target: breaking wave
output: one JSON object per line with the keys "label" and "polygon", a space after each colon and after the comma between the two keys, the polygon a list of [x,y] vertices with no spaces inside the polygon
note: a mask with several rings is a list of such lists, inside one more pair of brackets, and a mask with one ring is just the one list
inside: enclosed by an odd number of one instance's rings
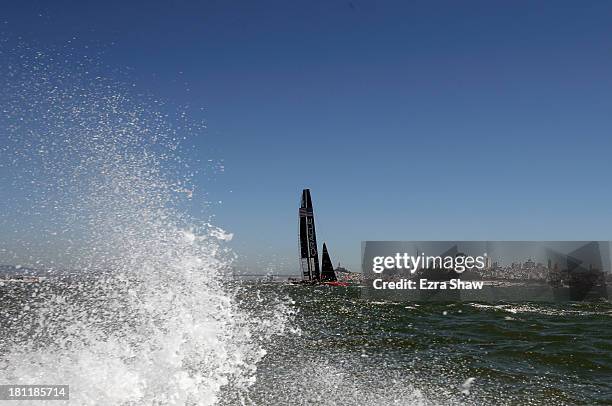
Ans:
{"label": "breaking wave", "polygon": [[5,333],[0,333],[0,383],[23,384],[70,384],[71,405],[109,404],[126,405],[178,404],[209,405],[218,402],[221,389],[231,392],[241,402],[249,401],[247,389],[254,383],[257,364],[266,353],[265,345],[273,335],[285,333],[291,313],[280,298],[254,316],[238,298],[239,286],[232,286],[225,276],[233,256],[224,244],[232,235],[204,221],[199,221],[186,214],[185,205],[194,190],[190,183],[191,165],[181,153],[180,143],[187,128],[180,113],[170,115],[164,104],[131,91],[129,86],[104,77],[99,66],[87,58],[70,56],[66,49],[45,53],[24,46],[2,50],[4,76],[1,123],[7,135],[2,149],[2,171],[11,177],[15,193],[4,202],[7,208],[1,222],[16,235],[15,246],[4,250],[5,257],[26,258],[26,265],[45,270],[46,280],[30,290],[6,292],[7,310],[0,314]]}

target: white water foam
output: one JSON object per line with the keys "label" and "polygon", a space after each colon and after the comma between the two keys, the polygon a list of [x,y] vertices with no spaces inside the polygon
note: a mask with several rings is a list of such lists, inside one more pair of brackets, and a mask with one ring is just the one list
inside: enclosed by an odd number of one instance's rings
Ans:
{"label": "white water foam", "polygon": [[[29,329],[28,340],[10,343],[0,356],[0,383],[23,384],[70,384],[70,405],[209,405],[217,403],[221,389],[230,389],[241,402],[248,402],[246,389],[255,382],[257,364],[265,354],[265,343],[272,335],[285,333],[288,314],[280,301],[264,314],[253,315],[244,310],[224,276],[233,255],[222,245],[232,235],[214,226],[191,219],[180,209],[186,190],[192,190],[179,147],[180,124],[174,126],[157,102],[140,100],[115,83],[90,72],[94,67],[89,61],[66,61],[65,52],[46,54],[23,47],[2,52],[9,74],[3,90],[3,124],[9,136],[3,149],[3,161],[14,177],[16,190],[24,197],[17,204],[16,215],[28,221],[14,226],[31,256],[31,263],[74,268],[69,281],[47,291],[44,303],[24,329]],[[61,273],[56,270],[44,284],[51,284]],[[37,261],[37,253],[50,259]]]}

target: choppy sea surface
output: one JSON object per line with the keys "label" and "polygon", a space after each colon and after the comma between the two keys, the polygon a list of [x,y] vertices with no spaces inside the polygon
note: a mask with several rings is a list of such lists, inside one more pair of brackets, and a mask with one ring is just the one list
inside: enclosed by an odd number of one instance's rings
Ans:
{"label": "choppy sea surface", "polygon": [[516,303],[418,303],[370,302],[361,300],[358,288],[309,287],[271,284],[255,286],[264,295],[273,293],[290,296],[298,313],[295,322],[302,334],[281,336],[259,366],[256,383],[251,390],[258,404],[286,404],[403,405],[420,404],[531,405],[612,404],[612,306],[609,302],[544,304]]}
{"label": "choppy sea surface", "polygon": [[[26,371],[31,379],[44,379],[27,364],[34,362],[38,371],[62,371],[50,375],[54,383],[71,385],[72,405],[84,399],[91,404],[147,404],[366,405],[586,405],[612,403],[612,305],[608,302],[586,303],[418,303],[372,302],[361,300],[358,287],[311,287],[277,283],[242,282],[229,288],[236,296],[237,310],[250,316],[242,322],[257,325],[255,335],[236,336],[235,350],[255,351],[247,381],[236,382],[233,368],[241,368],[229,362],[225,371],[214,371],[215,364],[203,364],[197,373],[186,354],[174,354],[181,360],[169,369],[172,355],[163,352],[194,350],[189,342],[173,346],[171,332],[165,332],[163,341],[153,335],[149,340],[137,331],[141,321],[122,311],[128,288],[116,290],[114,299],[87,293],[91,279],[77,279],[57,281],[48,280],[39,285],[7,284],[1,287],[0,373]],[[77,343],[57,345],[57,336],[69,340],[75,318],[47,312],[58,301],[78,301],[81,305],[65,304],[69,310],[80,309],[79,322],[86,322],[107,333],[109,341],[121,336],[132,351],[102,345],[104,337],[88,338],[96,350],[90,351]],[[168,384],[176,375],[176,369],[202,380],[186,397],[171,398],[172,390],[181,393],[180,385]],[[162,369],[157,378],[169,382],[157,383],[147,379],[147,368],[157,364]],[[213,343],[211,351],[226,351],[228,343]],[[31,352],[22,357],[13,357],[21,344]],[[93,398],[102,391],[117,391],[114,397]],[[37,324],[41,313],[47,313],[46,329]],[[158,346],[158,352],[141,350],[148,345]],[[278,311],[280,302],[286,307],[282,317]],[[81,374],[90,374],[98,379],[89,381]],[[218,385],[206,385],[205,379],[215,380]],[[253,339],[257,345],[247,345]],[[203,387],[213,390],[200,392]],[[123,381],[135,386],[131,389]]]}

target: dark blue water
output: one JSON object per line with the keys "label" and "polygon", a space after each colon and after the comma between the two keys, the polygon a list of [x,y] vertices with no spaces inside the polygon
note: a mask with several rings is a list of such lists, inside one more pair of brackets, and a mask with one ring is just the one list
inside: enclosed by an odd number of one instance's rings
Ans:
{"label": "dark blue water", "polygon": [[[537,303],[416,303],[370,302],[361,300],[358,288],[307,287],[287,285],[252,285],[263,294],[290,296],[298,313],[295,323],[302,333],[281,337],[259,366],[257,382],[250,391],[257,404],[319,404],[408,405],[412,404],[537,405],[612,404],[612,305],[608,302],[547,304]],[[469,388],[464,383],[470,378],[475,378]]]}

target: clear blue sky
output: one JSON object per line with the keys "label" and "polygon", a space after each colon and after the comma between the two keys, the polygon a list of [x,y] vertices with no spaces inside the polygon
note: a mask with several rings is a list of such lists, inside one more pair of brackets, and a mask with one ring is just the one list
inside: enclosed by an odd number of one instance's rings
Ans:
{"label": "clear blue sky", "polygon": [[217,223],[235,234],[234,246],[244,262],[260,268],[268,264],[289,271],[297,268],[297,208],[302,187],[312,188],[320,244],[327,240],[334,263],[340,261],[357,268],[361,240],[492,239],[612,239],[612,157],[612,2],[543,1],[539,2],[464,1],[380,2],[355,0],[349,1],[260,2],[212,1],[143,2],[25,1],[2,5],[0,31],[43,46],[54,46],[75,38],[103,50],[103,63],[129,74],[138,87],[176,104],[193,106],[197,119],[207,120],[207,134],[196,142],[201,156],[225,160],[225,173],[195,179],[210,194]]}

